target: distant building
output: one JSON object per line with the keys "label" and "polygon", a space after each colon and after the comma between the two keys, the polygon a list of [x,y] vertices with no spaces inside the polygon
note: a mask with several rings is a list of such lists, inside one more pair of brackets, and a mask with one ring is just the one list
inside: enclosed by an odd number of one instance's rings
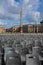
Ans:
{"label": "distant building", "polygon": [[10,33],[19,32],[20,28],[21,27],[15,26],[12,27],[8,29],[6,29],[6,32],[12,32]]}
{"label": "distant building", "polygon": [[0,33],[5,33],[6,31],[6,30],[1,24],[0,26]]}
{"label": "distant building", "polygon": [[[22,25],[22,32],[25,33],[43,33],[43,21],[41,22],[39,23],[41,24],[28,24]],[[10,28],[9,31],[10,32],[20,32],[21,34],[20,30],[21,32],[21,27],[19,26],[14,26]]]}
{"label": "distant building", "polygon": [[32,33],[43,33],[43,24],[27,24],[29,25],[24,25],[23,28],[23,32]]}

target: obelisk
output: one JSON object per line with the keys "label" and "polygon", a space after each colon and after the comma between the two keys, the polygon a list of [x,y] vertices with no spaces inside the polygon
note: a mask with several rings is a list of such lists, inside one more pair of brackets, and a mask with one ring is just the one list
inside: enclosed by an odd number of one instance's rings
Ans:
{"label": "obelisk", "polygon": [[21,8],[20,15],[20,33],[24,32],[23,31],[23,30],[22,27],[23,29],[22,24],[22,10]]}

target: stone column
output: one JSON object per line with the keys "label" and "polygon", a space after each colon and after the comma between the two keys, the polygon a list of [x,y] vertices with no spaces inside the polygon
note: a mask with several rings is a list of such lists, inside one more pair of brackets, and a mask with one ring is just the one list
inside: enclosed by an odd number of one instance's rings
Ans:
{"label": "stone column", "polygon": [[34,34],[35,32],[35,26],[33,27],[34,29]]}
{"label": "stone column", "polygon": [[38,32],[38,24],[37,26],[37,34]]}

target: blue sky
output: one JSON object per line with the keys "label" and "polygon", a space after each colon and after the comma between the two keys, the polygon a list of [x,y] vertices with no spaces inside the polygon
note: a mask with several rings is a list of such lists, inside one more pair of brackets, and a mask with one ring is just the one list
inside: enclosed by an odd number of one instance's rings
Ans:
{"label": "blue sky", "polygon": [[19,14],[22,7],[23,15],[23,21],[22,19],[23,24],[27,24],[40,23],[40,22],[43,18],[43,0],[0,0],[0,25],[2,25],[6,27],[7,28],[11,27],[15,25],[20,25],[20,14]]}

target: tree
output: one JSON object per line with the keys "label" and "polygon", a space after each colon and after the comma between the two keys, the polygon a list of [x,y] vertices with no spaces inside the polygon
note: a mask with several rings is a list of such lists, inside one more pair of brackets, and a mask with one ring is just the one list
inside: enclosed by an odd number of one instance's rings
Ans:
{"label": "tree", "polygon": [[43,24],[43,20],[39,23]]}

